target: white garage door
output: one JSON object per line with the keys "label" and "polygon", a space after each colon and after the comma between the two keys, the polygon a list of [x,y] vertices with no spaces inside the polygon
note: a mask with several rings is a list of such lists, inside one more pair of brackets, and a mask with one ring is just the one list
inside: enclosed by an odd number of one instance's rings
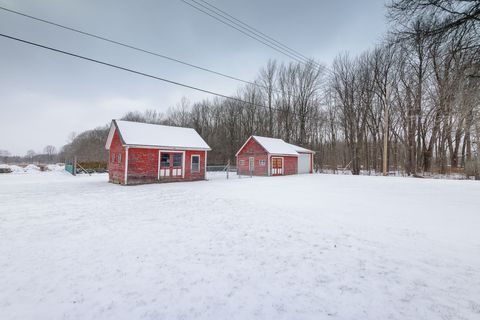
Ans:
{"label": "white garage door", "polygon": [[300,174],[305,173],[309,173],[310,171],[310,154],[299,154],[298,161],[298,173]]}

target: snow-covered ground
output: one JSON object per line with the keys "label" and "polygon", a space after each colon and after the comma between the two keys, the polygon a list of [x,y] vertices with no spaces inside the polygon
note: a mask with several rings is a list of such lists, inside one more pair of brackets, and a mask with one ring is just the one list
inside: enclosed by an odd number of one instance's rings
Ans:
{"label": "snow-covered ground", "polygon": [[73,176],[58,171],[42,174],[0,175],[0,319],[383,319],[480,319],[480,183],[473,181],[458,181],[331,175],[311,175],[265,178],[224,179],[218,174],[211,181],[147,185],[128,187],[108,184],[106,174]]}

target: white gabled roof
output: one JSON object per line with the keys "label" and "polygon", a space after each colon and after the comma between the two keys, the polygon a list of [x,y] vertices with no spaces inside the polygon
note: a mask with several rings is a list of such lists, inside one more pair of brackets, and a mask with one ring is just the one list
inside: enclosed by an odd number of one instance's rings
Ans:
{"label": "white gabled roof", "polygon": [[315,152],[311,150],[298,146],[292,144],[286,143],[288,144],[293,148],[294,148],[295,151],[301,153],[312,153],[314,154]]}
{"label": "white gabled roof", "polygon": [[252,136],[252,138],[256,140],[267,152],[271,154],[294,155],[299,155],[296,151],[292,146],[281,139],[265,137],[257,136]]}
{"label": "white gabled roof", "polygon": [[287,155],[298,156],[299,152],[302,153],[314,153],[313,151],[288,143],[281,139],[267,137],[257,136],[252,135],[247,141],[239,150],[236,155],[241,151],[249,140],[253,138],[270,154],[279,155]]}
{"label": "white gabled roof", "polygon": [[134,146],[143,146],[185,149],[204,150],[212,150],[209,146],[195,130],[191,128],[176,127],[163,125],[151,124],[128,121],[120,120],[112,120],[109,134],[106,145],[106,149],[109,149],[115,130],[118,129],[123,145]]}

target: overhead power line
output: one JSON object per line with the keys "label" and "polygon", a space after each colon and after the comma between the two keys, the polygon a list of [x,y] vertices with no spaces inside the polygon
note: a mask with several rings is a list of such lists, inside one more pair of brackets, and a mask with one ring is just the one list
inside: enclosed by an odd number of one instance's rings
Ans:
{"label": "overhead power line", "polygon": [[[294,60],[300,63],[305,64],[308,62],[296,57],[287,51],[259,37],[254,35],[249,31],[243,30],[233,24],[221,19],[217,16],[223,16],[218,14],[216,15],[213,14],[217,14],[213,11],[200,4],[200,7],[193,4],[189,2],[184,0],[179,0],[186,4],[199,11],[228,26],[255,40]],[[211,12],[209,12],[201,8],[202,6]],[[198,4],[197,2],[194,3]]]}
{"label": "overhead power line", "polygon": [[[51,47],[12,36],[6,34],[0,33],[0,37],[16,41],[25,44],[48,50],[80,59],[124,71],[134,74],[165,82],[171,84],[194,90],[216,96],[230,100],[243,103],[252,106],[263,108],[274,111],[286,113],[299,116],[297,113],[273,107],[271,108],[265,105],[247,101],[242,99],[229,96],[209,90],[171,80],[132,69],[99,60],[74,53]],[[309,118],[319,120],[315,116]]]}
{"label": "overhead power line", "polygon": [[306,57],[297,51],[276,40],[262,32],[236,18],[224,11],[202,0],[199,0],[215,9],[212,9],[202,4],[195,0],[180,0],[180,1],[220,22],[259,42],[268,47],[290,58],[299,63],[306,65],[310,63],[322,70],[322,69],[331,72],[327,67],[319,64],[312,59]]}
{"label": "overhead power line", "polygon": [[[301,58],[307,61],[310,61],[311,59],[305,56],[299,52],[271,37],[252,26],[246,23],[231,15],[225,11],[204,0],[199,0],[204,3],[218,12],[234,20],[247,28],[269,40],[286,49],[293,53],[294,53]],[[191,0],[195,2],[197,1],[193,0]]]}
{"label": "overhead power line", "polygon": [[192,2],[217,16],[221,17],[223,20],[230,21],[227,23],[231,26],[234,25],[244,30],[252,35],[257,38],[257,37],[282,50],[284,50],[294,57],[298,60],[304,63],[308,63],[309,59],[297,53],[290,48],[282,44],[279,45],[277,41],[273,40],[273,42],[270,37],[262,35],[264,34],[258,32],[253,28],[225,12],[214,6],[205,1],[200,1],[206,4],[205,5],[195,0],[189,0],[189,2]]}
{"label": "overhead power line", "polygon": [[81,30],[44,19],[36,17],[17,11],[0,6],[0,9],[11,13],[54,26],[90,37],[94,38],[124,47],[165,59],[200,70],[213,74],[248,84],[253,85],[264,88],[267,88],[260,84],[253,82],[241,79],[237,77],[233,76],[204,67],[200,66],[171,57],[158,53],[119,41],[113,40],[109,38]]}

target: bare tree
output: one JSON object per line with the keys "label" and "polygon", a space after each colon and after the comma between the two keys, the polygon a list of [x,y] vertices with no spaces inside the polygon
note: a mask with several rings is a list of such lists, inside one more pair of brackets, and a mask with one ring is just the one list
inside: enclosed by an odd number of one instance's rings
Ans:
{"label": "bare tree", "polygon": [[54,157],[55,154],[56,156],[56,148],[52,145],[48,145],[44,147],[43,152],[43,153],[47,155],[49,163],[50,162],[52,162]]}
{"label": "bare tree", "polygon": [[[474,0],[467,1],[463,0],[393,0],[388,6],[390,18],[401,26],[409,25],[411,21],[428,19],[428,23],[424,24],[421,30],[424,35],[433,37],[444,36],[457,32],[461,29],[473,32],[478,36],[480,21],[480,0]],[[480,45],[480,39],[479,38],[474,46]],[[468,48],[466,45],[458,49],[463,49]]]}

